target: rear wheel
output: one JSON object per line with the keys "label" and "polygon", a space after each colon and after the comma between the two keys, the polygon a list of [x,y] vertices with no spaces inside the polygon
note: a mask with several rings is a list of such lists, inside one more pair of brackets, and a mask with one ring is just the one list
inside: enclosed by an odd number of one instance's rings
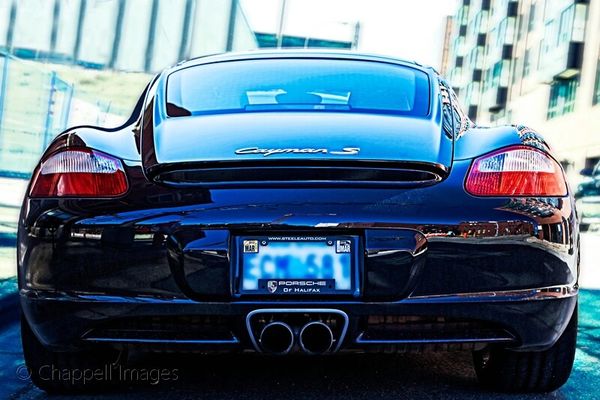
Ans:
{"label": "rear wheel", "polygon": [[577,327],[577,308],[575,308],[569,324],[557,342],[551,347],[544,351],[519,352],[497,347],[490,348],[482,351],[474,352],[474,364],[476,373],[480,383],[491,389],[509,392],[549,392],[559,388],[568,380],[573,365],[576,347]]}
{"label": "rear wheel", "polygon": [[94,390],[101,390],[110,384],[110,376],[106,371],[110,368],[114,367],[119,355],[117,351],[110,349],[106,349],[95,351],[59,352],[52,351],[43,346],[32,331],[26,319],[21,316],[21,336],[25,363],[32,382],[41,389],[49,393],[59,393],[82,392]]}

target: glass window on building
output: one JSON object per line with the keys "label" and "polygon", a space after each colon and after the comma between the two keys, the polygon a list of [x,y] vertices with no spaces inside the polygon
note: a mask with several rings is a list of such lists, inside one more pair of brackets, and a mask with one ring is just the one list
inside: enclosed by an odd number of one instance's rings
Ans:
{"label": "glass window on building", "polygon": [[507,42],[507,36],[509,36],[507,33],[508,20],[509,19],[505,18],[500,22],[497,33],[497,46],[502,46],[503,43]]}
{"label": "glass window on building", "polygon": [[506,13],[506,11],[508,7],[508,0],[498,0],[493,2],[493,7],[492,14],[495,15],[499,15],[502,13]]}
{"label": "glass window on building", "polygon": [[535,2],[530,5],[529,13],[528,26],[528,32],[529,32],[533,31],[535,27],[536,13],[536,4]]}
{"label": "glass window on building", "polygon": [[550,119],[561,116],[574,111],[577,88],[579,84],[579,79],[577,77],[569,79],[555,81],[551,85],[550,95],[547,118]]}
{"label": "glass window on building", "polygon": [[574,12],[575,9],[573,5],[562,11],[560,19],[560,24],[558,38],[558,43],[561,44],[569,42],[572,35],[573,28]]}
{"label": "glass window on building", "polygon": [[575,2],[572,0],[546,0],[544,8],[544,19],[547,20],[553,18],[558,15],[560,15],[561,10],[565,9],[565,8],[570,6]]}
{"label": "glass window on building", "polygon": [[469,54],[469,67],[474,69],[477,68],[478,48],[476,47],[472,49]]}
{"label": "glass window on building", "polygon": [[557,47],[558,43],[558,21],[554,19],[550,21],[545,24],[544,33],[544,37],[543,41],[544,45],[543,50],[543,54],[547,54]]}
{"label": "glass window on building", "polygon": [[532,50],[528,49],[525,52],[524,56],[523,69],[523,77],[526,77],[530,74],[531,70],[531,51]]}
{"label": "glass window on building", "polygon": [[575,15],[573,23],[572,37],[571,40],[576,41],[584,41],[585,37],[585,32],[587,17],[587,4],[575,4]]}
{"label": "glass window on building", "polygon": [[489,67],[484,73],[485,78],[483,81],[483,90],[485,91],[489,90],[492,86],[493,67]]}
{"label": "glass window on building", "polygon": [[482,25],[482,15],[484,11],[479,11],[476,15],[472,20],[470,24],[470,31],[474,34],[480,33],[482,30],[481,31]]}
{"label": "glass window on building", "polygon": [[540,70],[542,69],[543,59],[542,55],[543,53],[544,40],[541,40],[538,44],[536,50],[537,51],[536,56],[537,54],[536,65],[537,69]]}
{"label": "glass window on building", "polygon": [[514,59],[512,66],[512,78],[511,83],[514,84],[520,79],[521,79],[521,71],[525,68],[521,65],[523,64],[523,60],[522,59],[518,57]]}
{"label": "glass window on building", "polygon": [[490,31],[489,36],[491,40],[488,45],[488,56],[490,60],[497,60],[502,58],[502,53],[503,45],[506,44],[511,43],[511,35],[515,32],[507,32],[508,20],[509,19],[505,18],[501,21]]}
{"label": "glass window on building", "polygon": [[469,6],[465,4],[463,4],[460,8],[457,15],[457,20],[459,21],[459,25],[467,25],[469,14]]}
{"label": "glass window on building", "polygon": [[465,52],[465,40],[464,36],[457,36],[453,44],[454,48],[452,52],[458,56],[463,56]]}
{"label": "glass window on building", "polygon": [[485,71],[485,78],[483,82],[484,86],[484,91],[487,91],[493,88],[496,88],[502,84],[505,84],[509,82],[501,82],[505,76],[503,73],[504,64],[502,60],[495,62],[490,68]]}

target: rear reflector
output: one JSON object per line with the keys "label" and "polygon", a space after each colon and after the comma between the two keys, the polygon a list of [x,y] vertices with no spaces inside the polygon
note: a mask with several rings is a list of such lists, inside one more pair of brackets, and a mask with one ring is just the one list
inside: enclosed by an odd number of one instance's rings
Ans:
{"label": "rear reflector", "polygon": [[120,160],[106,154],[91,149],[69,149],[54,154],[43,161],[32,181],[30,197],[114,197],[122,195],[128,190],[126,175]]}
{"label": "rear reflector", "polygon": [[521,146],[515,146],[488,154],[475,160],[469,172],[465,186],[468,193],[477,196],[565,196],[567,192],[566,182],[560,165],[552,158],[542,151],[531,147]]}

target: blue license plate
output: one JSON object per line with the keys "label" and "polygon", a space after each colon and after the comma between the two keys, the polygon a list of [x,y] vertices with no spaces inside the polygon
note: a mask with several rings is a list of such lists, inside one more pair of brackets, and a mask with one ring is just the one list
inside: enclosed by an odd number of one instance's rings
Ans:
{"label": "blue license plate", "polygon": [[357,241],[355,236],[256,236],[238,238],[238,252],[240,263],[240,293],[247,293],[277,295],[308,295],[353,293],[356,269],[353,267],[356,259]]}

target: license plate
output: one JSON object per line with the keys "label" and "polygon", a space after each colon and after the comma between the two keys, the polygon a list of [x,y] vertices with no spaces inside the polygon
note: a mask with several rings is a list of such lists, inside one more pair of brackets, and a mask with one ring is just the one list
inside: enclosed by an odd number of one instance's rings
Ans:
{"label": "license plate", "polygon": [[355,267],[357,239],[353,236],[253,236],[253,237],[238,237],[238,253],[240,268],[240,293],[275,295],[299,295],[344,294],[352,293],[355,286]]}

